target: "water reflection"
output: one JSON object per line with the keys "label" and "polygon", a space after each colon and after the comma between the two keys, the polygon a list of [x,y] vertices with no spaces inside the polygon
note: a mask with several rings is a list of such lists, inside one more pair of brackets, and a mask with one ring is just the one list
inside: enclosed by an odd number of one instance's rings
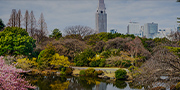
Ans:
{"label": "water reflection", "polygon": [[[105,80],[101,79],[92,77],[75,77],[59,76],[27,76],[27,79],[31,81],[29,82],[34,85],[38,86],[37,90],[115,90],[127,89],[129,90],[133,88],[129,87],[132,85],[127,83],[128,82],[118,80],[114,82],[115,81]],[[137,88],[140,89],[142,88]]]}

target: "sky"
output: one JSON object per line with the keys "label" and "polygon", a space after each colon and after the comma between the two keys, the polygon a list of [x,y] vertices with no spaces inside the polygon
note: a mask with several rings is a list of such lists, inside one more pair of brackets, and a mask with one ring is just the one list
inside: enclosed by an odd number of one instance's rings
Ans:
{"label": "sky", "polygon": [[[41,13],[43,13],[47,27],[49,33],[56,28],[60,30],[64,33],[63,31],[66,27],[78,25],[87,26],[92,27],[90,28],[95,29],[95,13],[97,9],[98,5],[98,0],[0,0],[0,18],[3,20],[4,24],[7,24],[10,17],[10,16],[12,9],[16,9],[16,11],[21,10],[22,16],[24,16],[26,10],[30,11],[29,12],[29,14],[32,10],[35,16],[36,20],[37,21],[38,21]],[[176,20],[177,22],[177,17],[180,17],[180,2],[176,2],[176,0],[104,0],[106,6],[108,31],[108,33],[110,29],[116,29],[120,33],[126,34],[127,32],[127,26],[130,21],[135,22],[139,22],[140,26],[142,26],[146,23],[158,23],[158,28],[170,28],[174,30],[177,25]]]}

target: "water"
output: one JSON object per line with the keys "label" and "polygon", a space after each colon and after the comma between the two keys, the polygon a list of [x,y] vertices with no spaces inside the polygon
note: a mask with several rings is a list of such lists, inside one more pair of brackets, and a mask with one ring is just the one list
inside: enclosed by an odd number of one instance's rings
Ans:
{"label": "water", "polygon": [[140,87],[133,88],[133,86],[132,84],[125,81],[119,80],[115,81],[107,80],[91,77],[75,77],[69,76],[71,77],[65,76],[26,76],[26,79],[30,81],[30,83],[37,86],[37,89],[35,90],[144,90]]}

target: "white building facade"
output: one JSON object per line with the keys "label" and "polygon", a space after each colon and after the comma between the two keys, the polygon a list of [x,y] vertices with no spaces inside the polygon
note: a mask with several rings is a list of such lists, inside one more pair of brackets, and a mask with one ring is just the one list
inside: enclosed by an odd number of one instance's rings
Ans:
{"label": "white building facade", "polygon": [[142,30],[140,30],[140,26],[138,22],[129,22],[129,23],[127,27],[127,34],[134,34],[136,36],[142,37]]}

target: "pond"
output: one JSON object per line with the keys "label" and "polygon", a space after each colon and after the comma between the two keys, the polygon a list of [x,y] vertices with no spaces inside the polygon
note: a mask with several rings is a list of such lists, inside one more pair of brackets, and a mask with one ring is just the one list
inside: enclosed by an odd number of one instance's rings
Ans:
{"label": "pond", "polygon": [[26,76],[26,79],[30,81],[30,83],[37,86],[36,90],[142,90],[142,88],[140,87],[133,87],[133,85],[132,84],[125,81],[120,80],[114,81],[102,79],[91,77],[83,77],[61,76]]}

